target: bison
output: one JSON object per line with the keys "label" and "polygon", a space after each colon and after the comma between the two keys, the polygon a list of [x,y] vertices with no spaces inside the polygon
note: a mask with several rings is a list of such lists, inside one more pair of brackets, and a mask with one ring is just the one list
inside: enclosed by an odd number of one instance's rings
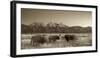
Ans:
{"label": "bison", "polygon": [[65,35],[64,37],[66,41],[70,41],[75,39],[75,36],[73,35]]}
{"label": "bison", "polygon": [[35,35],[37,36],[32,36],[31,40],[31,44],[34,46],[37,46],[41,44],[44,44],[46,41],[45,37],[41,35]]}
{"label": "bison", "polygon": [[49,36],[48,40],[49,38],[49,42],[55,42],[55,41],[60,39],[58,35],[51,35],[53,36]]}

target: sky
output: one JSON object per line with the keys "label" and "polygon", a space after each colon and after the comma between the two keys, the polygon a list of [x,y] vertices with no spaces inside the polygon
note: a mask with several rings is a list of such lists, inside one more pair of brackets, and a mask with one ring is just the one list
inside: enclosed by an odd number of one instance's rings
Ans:
{"label": "sky", "polygon": [[81,11],[67,10],[54,10],[40,9],[32,9],[22,8],[21,11],[21,16],[22,24],[26,24],[27,25],[31,24],[35,22],[38,22],[46,24],[51,22],[56,23],[60,23],[64,24],[68,26],[82,26],[83,27],[92,26],[92,12],[88,11]]}

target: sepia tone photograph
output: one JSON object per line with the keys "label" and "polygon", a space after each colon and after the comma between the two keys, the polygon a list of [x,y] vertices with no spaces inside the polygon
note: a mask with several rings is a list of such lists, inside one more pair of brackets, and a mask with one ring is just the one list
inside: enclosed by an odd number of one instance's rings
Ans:
{"label": "sepia tone photograph", "polygon": [[11,39],[11,49],[10,53],[11,57],[19,57],[34,56],[51,55],[68,54],[81,53],[96,52],[98,51],[97,46],[98,45],[97,42],[97,22],[97,6],[91,5],[86,5],[68,4],[53,3],[39,2],[34,2],[12,1],[11,4]]}
{"label": "sepia tone photograph", "polygon": [[37,9],[25,8],[21,8],[21,49],[33,49],[50,48],[64,48],[75,47],[92,46],[92,12],[90,11],[83,11],[67,10],[57,10],[41,9]]}

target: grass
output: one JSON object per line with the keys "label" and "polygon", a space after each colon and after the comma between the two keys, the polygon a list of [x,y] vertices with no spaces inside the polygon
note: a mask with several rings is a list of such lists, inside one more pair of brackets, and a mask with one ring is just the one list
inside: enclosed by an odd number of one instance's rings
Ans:
{"label": "grass", "polygon": [[57,48],[70,47],[74,47],[87,46],[92,46],[92,38],[91,34],[86,34],[88,35],[84,34],[86,35],[79,35],[81,34],[78,35],[77,33],[76,38],[77,39],[70,41],[68,41],[68,42],[62,38],[60,38],[64,40],[58,40],[55,42],[50,42],[42,44],[36,46],[32,46],[30,42],[31,42],[31,37],[32,35],[28,37],[27,35],[26,38],[24,34],[24,36],[22,36],[21,40],[22,38],[21,43],[21,49],[35,49],[39,48],[37,49],[44,48]]}

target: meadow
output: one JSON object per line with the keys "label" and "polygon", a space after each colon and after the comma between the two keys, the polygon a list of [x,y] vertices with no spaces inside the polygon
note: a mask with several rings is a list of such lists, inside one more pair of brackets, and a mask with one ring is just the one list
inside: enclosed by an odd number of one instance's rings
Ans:
{"label": "meadow", "polygon": [[[90,33],[35,33],[33,34],[22,34],[21,37],[21,49],[35,49],[48,48],[60,48],[67,47],[65,48],[71,47],[75,47],[88,46],[92,46],[92,34]],[[37,35],[44,35],[45,39],[49,40],[48,39],[48,37],[54,35],[58,35],[59,37],[61,39],[54,41],[56,42],[48,42],[35,46],[34,47],[31,43],[31,40],[32,36],[36,36]],[[64,39],[64,35],[74,35],[75,36],[75,40],[67,41]],[[61,36],[59,36],[59,35],[60,35]]]}

